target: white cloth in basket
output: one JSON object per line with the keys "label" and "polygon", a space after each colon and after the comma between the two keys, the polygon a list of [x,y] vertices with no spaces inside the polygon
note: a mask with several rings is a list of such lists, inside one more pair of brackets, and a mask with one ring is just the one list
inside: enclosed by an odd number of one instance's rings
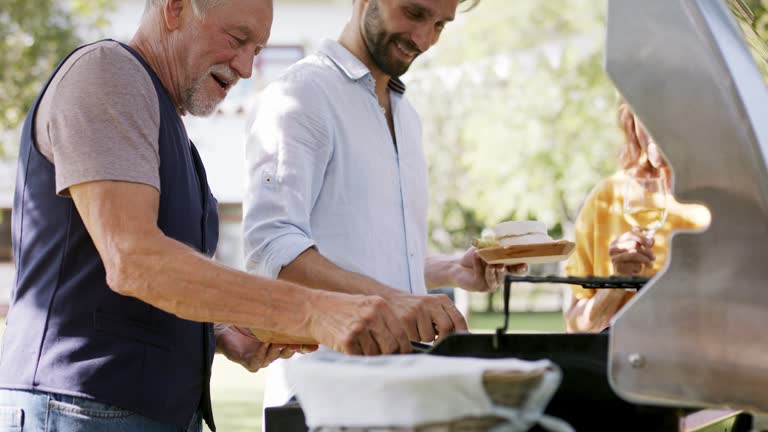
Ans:
{"label": "white cloth in basket", "polygon": [[[328,351],[321,351],[286,362],[286,379],[296,392],[310,430],[323,427],[378,428],[404,428],[437,423],[445,423],[465,418],[495,416],[503,418],[508,422],[494,430],[499,431],[525,431],[538,423],[548,430],[560,432],[573,431],[571,427],[561,420],[543,416],[543,411],[560,383],[561,373],[558,367],[548,360],[526,361],[515,359],[487,359],[448,357],[415,354],[371,357],[350,356]],[[495,406],[482,385],[484,371],[511,371],[526,372],[543,371],[543,377],[518,406]]]}

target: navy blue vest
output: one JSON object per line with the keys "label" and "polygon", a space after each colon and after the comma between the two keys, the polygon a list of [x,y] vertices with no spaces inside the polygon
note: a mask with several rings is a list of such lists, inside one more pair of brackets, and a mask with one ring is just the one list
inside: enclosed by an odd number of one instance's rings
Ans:
{"label": "navy blue vest", "polygon": [[[49,80],[28,113],[22,135],[12,221],[14,255],[16,260],[17,278],[11,298],[0,362],[0,387],[53,392],[89,398],[127,409],[162,422],[186,427],[197,409],[201,409],[210,428],[214,430],[210,405],[209,381],[215,343],[212,325],[184,320],[141,301],[115,293],[107,285],[103,264],[72,200],[56,195],[54,166],[36,148],[34,120],[37,107],[49,84]],[[142,64],[153,81],[159,102],[160,116],[159,142],[161,191],[157,224],[166,235],[210,256],[214,253],[218,239],[217,203],[210,192],[202,163],[167,92],[158,77],[136,52],[124,45]]]}

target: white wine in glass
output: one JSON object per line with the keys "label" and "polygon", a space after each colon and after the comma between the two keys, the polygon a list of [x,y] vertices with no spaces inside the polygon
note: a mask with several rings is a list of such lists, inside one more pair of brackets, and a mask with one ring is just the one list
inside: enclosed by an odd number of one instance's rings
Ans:
{"label": "white wine in glass", "polygon": [[632,178],[628,179],[624,189],[623,214],[626,221],[631,225],[634,232],[651,239],[655,233],[663,224],[667,215],[667,193],[664,178]]}

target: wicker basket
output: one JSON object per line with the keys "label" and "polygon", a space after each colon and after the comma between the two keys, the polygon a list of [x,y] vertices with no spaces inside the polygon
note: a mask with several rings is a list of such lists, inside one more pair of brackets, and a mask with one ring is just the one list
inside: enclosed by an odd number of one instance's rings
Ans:
{"label": "wicker basket", "polygon": [[[494,370],[490,370],[483,373],[483,384],[486,392],[495,405],[515,407],[522,405],[531,391],[537,388],[545,374],[545,370],[527,372]],[[485,432],[504,422],[498,417],[490,416],[488,417],[478,417],[466,418],[449,422],[430,424],[404,428],[400,427],[344,428],[338,427],[323,427],[314,429],[314,432]]]}

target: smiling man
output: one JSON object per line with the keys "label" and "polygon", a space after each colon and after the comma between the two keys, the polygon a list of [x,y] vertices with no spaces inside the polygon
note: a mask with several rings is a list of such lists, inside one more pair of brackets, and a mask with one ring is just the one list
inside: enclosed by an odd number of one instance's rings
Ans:
{"label": "smiling man", "polygon": [[[354,0],[352,15],[338,41],[325,41],[318,52],[293,65],[283,77],[265,89],[247,139],[248,193],[246,198],[245,235],[246,263],[249,270],[261,275],[295,282],[329,291],[379,295],[386,299],[405,327],[411,340],[429,342],[455,331],[467,330],[466,321],[445,295],[426,295],[429,288],[456,286],[475,291],[496,290],[505,268],[485,265],[473,249],[458,257],[427,255],[427,165],[422,148],[420,118],[405,96],[405,86],[398,78],[408,70],[414,60],[437,42],[444,27],[454,19],[461,0]],[[282,404],[290,395],[290,388],[280,392],[280,374],[274,370],[268,381],[266,404]]]}
{"label": "smiling man", "polygon": [[213,355],[216,350],[253,371],[280,357],[290,357],[299,347],[261,343],[246,328],[254,328],[313,340],[352,354],[410,352],[406,331],[383,298],[322,292],[229,269],[212,261],[218,236],[217,204],[209,189],[203,165],[181,122],[182,114],[205,115],[212,113],[238,79],[250,77],[254,56],[266,45],[272,22],[272,0],[149,0],[138,31],[129,45],[104,40],[78,49],[63,60],[31,108],[22,134],[17,186],[13,210],[13,242],[17,271],[0,359],[0,430],[51,431],[201,431],[203,417],[213,430],[209,385]]}

